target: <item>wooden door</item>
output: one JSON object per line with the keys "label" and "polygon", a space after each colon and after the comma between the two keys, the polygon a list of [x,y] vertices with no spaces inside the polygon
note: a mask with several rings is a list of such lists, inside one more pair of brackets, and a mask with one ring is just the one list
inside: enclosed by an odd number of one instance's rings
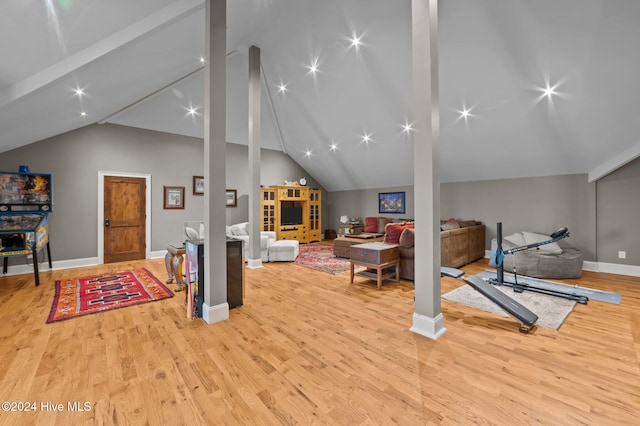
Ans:
{"label": "wooden door", "polygon": [[117,176],[105,176],[104,187],[104,262],[109,263],[132,260],[145,259],[146,251],[146,231],[145,227],[146,217],[146,178],[121,177]]}

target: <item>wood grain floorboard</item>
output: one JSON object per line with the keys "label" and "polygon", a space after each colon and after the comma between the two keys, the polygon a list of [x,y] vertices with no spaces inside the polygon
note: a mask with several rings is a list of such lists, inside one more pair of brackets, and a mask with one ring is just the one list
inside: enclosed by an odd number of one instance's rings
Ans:
{"label": "wood grain floorboard", "polygon": [[[162,280],[167,277],[162,259],[41,272],[41,285],[35,288],[32,274],[0,277],[0,401],[37,402],[37,412],[0,412],[0,425],[199,425],[274,425],[283,424],[320,425],[557,424],[580,425],[636,425],[640,416],[640,278],[589,272],[569,283],[623,294],[620,306],[595,301],[576,306],[558,332],[536,327],[527,335],[518,332],[516,321],[442,299],[446,332],[437,342],[411,332],[414,290],[411,282],[388,283],[378,292],[375,282],[360,278],[350,285],[348,273],[332,275],[288,263],[267,263],[262,269],[246,270],[244,306],[230,311],[230,320],[212,325],[186,319],[183,292],[174,298],[50,324],[45,324],[53,301],[55,280],[113,272],[144,266]],[[470,275],[488,268],[485,259],[462,268]],[[66,402],[91,403],[90,411],[70,412]],[[463,284],[458,280],[442,278],[442,294]],[[40,403],[64,404],[63,411],[42,411]]]}

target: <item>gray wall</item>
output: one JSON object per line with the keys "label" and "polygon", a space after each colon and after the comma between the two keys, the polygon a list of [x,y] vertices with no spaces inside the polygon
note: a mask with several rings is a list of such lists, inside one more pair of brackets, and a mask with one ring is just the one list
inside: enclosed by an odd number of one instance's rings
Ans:
{"label": "gray wall", "polygon": [[[490,248],[491,239],[496,237],[496,222],[502,222],[504,236],[519,231],[526,231],[549,234],[563,226],[569,227],[571,237],[565,242],[583,251],[585,260],[596,261],[596,215],[595,211],[596,193],[596,186],[587,182],[587,175],[572,175],[456,183],[446,183],[441,185],[441,218],[475,219],[483,222],[487,227],[485,247]],[[388,217],[407,218],[414,218],[413,187],[406,187],[381,188],[356,191],[331,192],[329,206],[331,213],[331,225],[337,229],[339,216],[343,214],[358,216],[362,218],[368,216],[379,216],[377,206],[378,192],[406,191],[407,197],[407,215],[383,215]]]}
{"label": "gray wall", "polygon": [[[640,266],[640,226],[638,226],[638,218],[640,218],[640,159],[635,160],[601,179],[597,183],[597,210],[598,222],[597,239],[598,243],[597,252],[598,260],[604,262]],[[618,251],[626,251],[626,259],[618,259]]]}
{"label": "gray wall", "polygon": [[[203,139],[188,137],[122,126],[105,124],[93,125],[0,154],[0,171],[17,171],[20,165],[29,165],[31,172],[52,173],[54,210],[50,217],[50,239],[53,261],[97,257],[98,208],[98,171],[150,174],[152,185],[151,251],[165,250],[167,243],[183,241],[183,221],[203,221],[204,197],[192,195],[192,176],[203,174]],[[227,208],[227,225],[248,220],[248,159],[246,146],[227,143],[227,188],[238,190],[238,208]],[[286,180],[295,180],[306,175],[309,187],[319,187],[316,181],[288,156],[282,152],[262,149],[261,183],[265,186],[281,184]],[[185,186],[185,210],[163,210],[163,185]],[[322,199],[327,199],[325,190]]]}
{"label": "gray wall", "polygon": [[[342,215],[346,215],[350,217],[354,216],[359,218],[361,223],[364,223],[364,218],[369,216],[376,217],[385,217],[393,219],[414,219],[414,193],[413,186],[398,186],[400,187],[377,188],[360,190],[340,191],[330,192],[329,197],[328,209],[331,219],[327,222],[331,228],[337,231],[340,225],[339,220]],[[406,214],[380,214],[378,208],[378,194],[381,192],[406,192]]]}
{"label": "gray wall", "polygon": [[460,183],[446,183],[441,185],[441,218],[446,219],[452,217],[464,219],[474,219],[482,221],[487,227],[486,240],[486,249],[490,248],[491,239],[496,237],[496,222],[502,222],[504,236],[520,231],[525,231],[548,234],[564,226],[568,227],[571,236],[563,242],[581,250],[585,260],[596,261],[596,185],[588,182],[586,174],[484,181]]}

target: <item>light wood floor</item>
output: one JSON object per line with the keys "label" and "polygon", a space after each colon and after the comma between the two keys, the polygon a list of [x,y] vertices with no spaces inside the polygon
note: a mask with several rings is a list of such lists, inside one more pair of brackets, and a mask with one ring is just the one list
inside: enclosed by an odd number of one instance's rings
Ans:
{"label": "light wood floor", "polygon": [[[402,425],[449,424],[496,424],[607,425],[638,424],[640,416],[640,278],[584,272],[583,279],[568,282],[624,294],[621,306],[592,301],[575,309],[558,332],[537,328],[528,335],[518,333],[516,321],[443,300],[442,307],[447,331],[437,342],[410,332],[413,309],[413,285],[409,282],[386,284],[378,292],[374,282],[359,278],[350,285],[348,273],[334,276],[287,263],[269,263],[263,269],[247,270],[245,306],[232,310],[228,321],[212,325],[185,319],[182,293],[171,299],[46,325],[57,279],[119,270],[144,265],[163,281],[166,277],[162,259],[154,260],[41,273],[41,286],[35,287],[32,275],[0,277],[0,401],[37,402],[37,412],[0,412],[0,425],[142,424],[161,425],[269,424]],[[68,412],[68,401],[90,402],[90,412]],[[65,404],[62,412],[44,411],[39,406],[44,402]],[[446,292],[462,284],[458,281],[443,277],[441,291]],[[470,274],[486,269],[484,260],[463,268]]]}

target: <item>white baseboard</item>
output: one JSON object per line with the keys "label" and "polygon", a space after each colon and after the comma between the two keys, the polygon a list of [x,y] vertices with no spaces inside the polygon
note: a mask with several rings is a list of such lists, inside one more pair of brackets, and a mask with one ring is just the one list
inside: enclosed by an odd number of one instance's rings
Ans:
{"label": "white baseboard", "polygon": [[[67,269],[90,266],[94,266],[98,264],[98,260],[97,256],[92,258],[76,259],[56,261],[52,261],[52,268],[50,269],[46,260],[38,264],[38,270],[41,272],[52,270],[58,270]],[[18,275],[30,273],[33,273],[33,264],[30,258],[28,264],[13,265],[9,265],[6,276]]]}
{"label": "white baseboard", "polygon": [[640,266],[609,263],[602,262],[598,262],[595,272],[599,272],[615,274],[640,277]]}
{"label": "white baseboard", "polygon": [[584,261],[583,264],[582,270],[586,271],[597,272],[598,272],[598,262],[588,261]]}
{"label": "white baseboard", "polygon": [[257,259],[247,259],[247,267],[250,269],[254,269],[261,268],[263,267],[262,260],[261,258]]}
{"label": "white baseboard", "polygon": [[229,306],[227,302],[210,307],[205,303],[203,303],[203,320],[208,324],[213,324],[219,322],[228,320],[229,316]]}
{"label": "white baseboard", "polygon": [[413,332],[437,341],[437,339],[447,330],[444,326],[444,318],[441,312],[434,318],[428,317],[414,312],[413,317],[413,325],[409,330]]}
{"label": "white baseboard", "polygon": [[[90,258],[75,259],[54,261],[53,260],[51,269],[49,268],[47,259],[38,263],[38,268],[39,272],[43,272],[51,270],[59,270],[93,266],[99,265],[97,256]],[[17,264],[9,265],[7,273],[3,276],[9,276],[33,273],[32,255],[29,255],[23,258],[28,262],[24,264]],[[151,252],[150,256],[151,259],[160,258],[164,258],[166,254],[166,250],[157,251]]]}
{"label": "white baseboard", "polygon": [[161,250],[157,251],[154,251],[150,252],[150,258],[153,259],[159,258],[163,258],[166,256],[167,252],[167,250]]}

